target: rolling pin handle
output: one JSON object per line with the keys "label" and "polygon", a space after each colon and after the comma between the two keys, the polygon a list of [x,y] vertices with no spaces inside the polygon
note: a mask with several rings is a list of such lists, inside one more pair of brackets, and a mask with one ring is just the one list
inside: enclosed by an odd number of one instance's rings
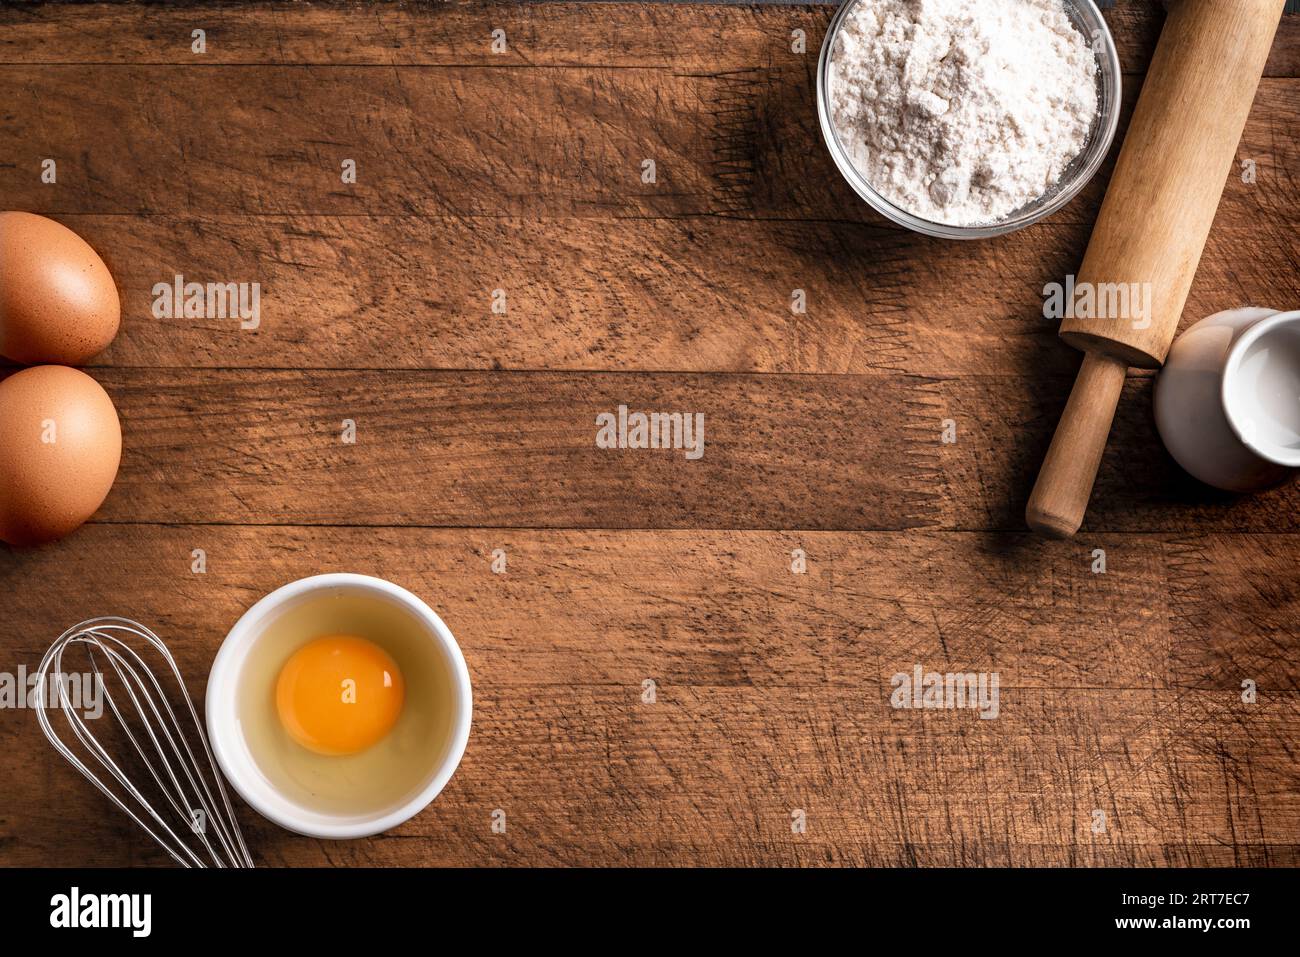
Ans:
{"label": "rolling pin handle", "polygon": [[1087,352],[1026,508],[1026,520],[1031,529],[1053,538],[1070,538],[1082,523],[1127,373],[1126,362],[1099,353]]}

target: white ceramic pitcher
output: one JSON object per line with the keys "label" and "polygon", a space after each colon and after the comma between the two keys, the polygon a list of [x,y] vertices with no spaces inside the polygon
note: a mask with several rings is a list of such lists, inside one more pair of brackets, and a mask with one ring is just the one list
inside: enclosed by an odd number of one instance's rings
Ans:
{"label": "white ceramic pitcher", "polygon": [[1300,463],[1300,311],[1283,313],[1272,309],[1246,308],[1217,313],[1198,322],[1179,337],[1172,346],[1155,388],[1155,418],[1161,438],[1177,462],[1194,477],[1219,488],[1240,492],[1264,488],[1284,480]]}

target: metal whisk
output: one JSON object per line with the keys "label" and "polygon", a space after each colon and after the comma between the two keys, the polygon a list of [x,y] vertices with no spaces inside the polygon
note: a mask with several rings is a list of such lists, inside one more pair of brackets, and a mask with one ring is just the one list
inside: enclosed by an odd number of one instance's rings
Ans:
{"label": "metal whisk", "polygon": [[[103,617],[85,621],[65,631],[43,656],[38,670],[37,719],[46,738],[84,776],[150,835],[182,867],[254,867],[207,739],[178,667],[163,641],[147,627],[122,617]],[[74,706],[64,665],[65,651],[76,644],[85,648],[96,689],[145,767],[165,801],[157,808],[124,772]],[[185,707],[179,720],[163,684],[128,641],[142,642],[163,658]],[[48,710],[52,690],[76,740],[93,761],[89,765],[55,732]],[[198,737],[206,765],[195,757],[190,737]],[[96,772],[101,769],[118,787],[113,788]],[[192,734],[187,734],[186,710]]]}

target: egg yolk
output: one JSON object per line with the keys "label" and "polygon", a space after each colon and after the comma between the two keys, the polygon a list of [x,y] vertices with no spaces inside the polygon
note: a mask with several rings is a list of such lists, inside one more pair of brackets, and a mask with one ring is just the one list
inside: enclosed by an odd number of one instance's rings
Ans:
{"label": "egg yolk", "polygon": [[394,660],[372,641],[353,635],[332,635],[316,638],[295,651],[283,666],[276,683],[276,708],[284,728],[295,741],[314,752],[327,755],[344,755],[358,753],[382,739],[395,725],[404,704],[404,680]]}

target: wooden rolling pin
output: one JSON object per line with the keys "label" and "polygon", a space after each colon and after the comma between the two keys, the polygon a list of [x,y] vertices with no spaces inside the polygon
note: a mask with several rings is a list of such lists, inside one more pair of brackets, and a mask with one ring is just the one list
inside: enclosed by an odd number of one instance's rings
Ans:
{"label": "wooden rolling pin", "polygon": [[[1287,0],[1173,0],[1076,283],[1076,289],[1111,290],[1114,283],[1149,292],[1149,312],[1135,319],[1132,307],[1121,317],[1118,309],[1083,310],[1087,317],[1063,319],[1060,334],[1069,344],[1086,352],[1083,364],[1027,505],[1026,518],[1031,528],[1053,537],[1070,537],[1081,525],[1129,365],[1158,369],[1169,350]],[[1123,303],[1108,293],[1095,298]]]}

